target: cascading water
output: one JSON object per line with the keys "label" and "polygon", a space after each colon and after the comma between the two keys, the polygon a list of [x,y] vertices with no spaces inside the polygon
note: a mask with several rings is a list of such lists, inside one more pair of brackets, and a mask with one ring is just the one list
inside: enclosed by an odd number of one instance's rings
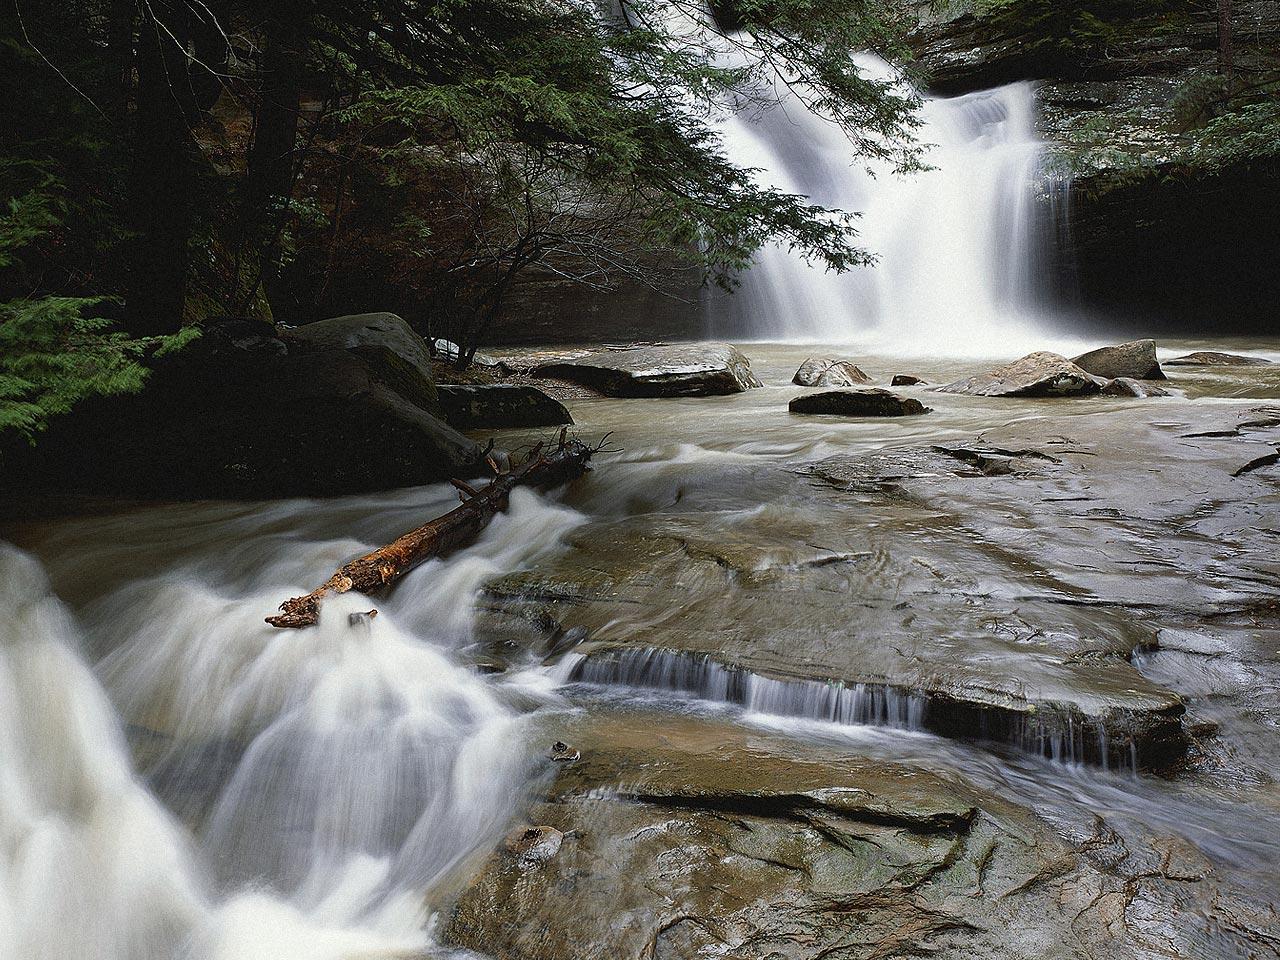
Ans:
{"label": "cascading water", "polygon": [[[295,529],[316,507],[295,501],[227,517],[217,505],[142,526],[121,549],[137,559],[160,554],[164,575],[131,577],[86,606],[84,636],[32,557],[0,543],[0,845],[0,957],[27,960],[319,960],[422,956],[430,944],[431,892],[461,859],[501,831],[521,801],[534,754],[523,745],[528,714],[510,705],[505,686],[523,703],[536,693],[516,679],[491,681],[458,660],[454,647],[466,636],[474,592],[484,579],[536,556],[583,517],[518,489],[509,514],[496,519],[478,545],[458,556],[418,568],[373,619],[350,617],[371,605],[367,597],[333,597],[314,630],[272,630],[261,615],[301,585],[290,577],[327,567],[368,545],[348,540],[306,541],[280,537],[271,524],[282,519]],[[77,582],[86,562],[111,572],[127,563],[53,546],[55,572]],[[436,487],[424,509],[421,490],[387,495],[387,514],[444,510],[452,494]],[[204,540],[209,518],[230,538],[221,548]],[[165,550],[177,542],[195,551],[175,565]],[[83,656],[86,646],[108,651],[92,670]],[[111,521],[104,521],[102,554],[112,555]]]}
{"label": "cascading water", "polygon": [[[758,115],[740,111],[723,119],[722,132],[728,156],[740,165],[760,169],[760,180],[832,208],[858,212],[859,244],[877,257],[877,263],[839,275],[806,263],[799,255],[775,244],[763,249],[733,295],[712,294],[706,304],[712,335],[807,342],[870,342],[898,352],[970,354],[1006,349],[1012,339],[1044,344],[1038,333],[1048,311],[1044,263],[1054,203],[1067,184],[1045,170],[1045,145],[1036,134],[1034,92],[1030,84],[1021,83],[959,97],[924,100],[918,139],[929,147],[924,159],[931,169],[904,176],[854,158],[849,141],[834,124],[808,110],[795,94],[781,93],[781,106]],[[896,80],[891,67],[870,54],[859,61],[864,74],[883,82]]]}

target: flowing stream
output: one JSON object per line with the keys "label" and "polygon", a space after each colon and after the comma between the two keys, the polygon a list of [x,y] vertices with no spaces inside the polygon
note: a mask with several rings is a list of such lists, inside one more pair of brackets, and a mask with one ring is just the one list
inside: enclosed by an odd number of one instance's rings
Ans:
{"label": "flowing stream", "polygon": [[[367,598],[329,601],[318,629],[275,631],[261,622],[280,600],[303,591],[346,558],[448,508],[456,495],[440,486],[334,500],[93,508],[6,524],[0,579],[0,955],[28,960],[361,960],[432,955],[432,918],[473,856],[491,849],[547,773],[545,720],[567,710],[598,710],[635,696],[649,709],[717,709],[714,683],[693,701],[632,689],[564,686],[565,661],[520,660],[494,675],[473,635],[476,593],[486,580],[564,551],[564,538],[586,522],[639,516],[700,495],[731,519],[754,512],[787,543],[792,516],[732,481],[734,465],[800,462],[841,450],[875,449],[884,439],[876,424],[788,418],[786,380],[803,351],[759,346],[751,349],[766,388],[711,401],[592,401],[575,409],[586,431],[616,430],[623,453],[607,460],[563,502],[521,490],[474,547],[417,570],[366,620]],[[1086,822],[1098,812],[1183,833],[1262,891],[1274,879],[1264,866],[1280,857],[1267,812],[1225,787],[1100,772],[948,741],[916,730],[911,703],[832,698],[816,687],[809,712],[763,683],[736,700],[739,723],[764,724],[810,743],[854,739],[872,756],[904,758],[976,780],[1064,822]],[[973,431],[1011,415],[995,401],[971,401],[899,428],[899,441],[927,442]],[[1166,660],[1164,683],[1217,691],[1274,686],[1266,663],[1218,658],[1206,677]],[[1256,723],[1228,713],[1223,728],[1237,730],[1262,766],[1280,775],[1271,740]],[[1230,395],[1236,382],[1280,396],[1280,382],[1212,373],[1183,387],[1190,393]],[[966,372],[967,366],[920,360],[912,368],[936,380]],[[948,547],[922,543],[916,548],[941,562]],[[1125,403],[1097,401],[1083,416]]]}
{"label": "flowing stream", "polygon": [[[603,709],[631,695],[655,709],[713,709],[717,699],[739,704],[738,723],[769,725],[806,741],[858,738],[872,756],[913,756],[1068,819],[1084,821],[1099,810],[1184,832],[1224,865],[1280,859],[1267,812],[1180,786],[985,750],[919,732],[917,702],[857,688],[837,694],[817,685],[797,697],[762,679],[730,697],[728,678],[673,679],[659,696],[627,688],[645,664],[630,663],[612,695],[566,683],[572,659],[549,665],[536,656],[493,674],[472,633],[477,593],[486,581],[564,550],[563,537],[585,522],[645,515],[701,489],[726,513],[771,510],[754,491],[722,486],[727,464],[796,462],[884,445],[879,425],[788,419],[785,385],[804,350],[762,346],[751,353],[769,386],[738,397],[688,401],[593,401],[574,411],[588,433],[615,429],[625,451],[577,487],[569,502],[520,491],[474,547],[416,570],[367,618],[368,598],[331,599],[314,630],[272,630],[262,620],[281,600],[307,591],[345,560],[449,508],[456,496],[443,486],[327,501],[110,507],[89,504],[5,524],[0,570],[0,957],[21,960],[360,960],[438,955],[432,921],[472,859],[492,848],[548,773],[540,724],[558,711]],[[762,117],[731,116],[722,128],[730,155],[782,188],[834,207],[861,211],[860,240],[881,258],[875,267],[831,276],[779,248],[765,249],[737,295],[708,307],[716,334],[825,344],[859,340],[923,354],[910,370],[938,383],[969,372],[964,354],[1011,354],[1020,340],[1044,345],[1039,323],[1047,314],[1037,260],[1055,189],[1044,176],[1031,87],[1017,85],[923,105],[931,171],[909,178],[857,168],[839,131],[792,101]],[[1013,415],[977,401],[896,427],[896,443],[921,443],[973,433]],[[1213,396],[1276,396],[1280,385],[1211,378],[1188,389]],[[867,72],[891,80],[884,63],[866,58]],[[701,695],[695,707],[673,701],[672,691]]]}
{"label": "flowing stream", "polygon": [[[371,604],[353,596],[328,605],[318,629],[280,632],[263,625],[261,615],[315,574],[423,515],[447,509],[450,494],[431,488],[324,509],[296,501],[257,508],[165,508],[73,524],[52,540],[52,567],[88,599],[80,623],[53,594],[38,561],[9,546],[0,549],[0,588],[6,613],[0,645],[0,956],[30,960],[206,958],[282,960],[419,955],[428,942],[429,894],[459,860],[504,827],[520,800],[529,773],[522,714],[508,703],[521,681],[488,682],[449,652],[467,633],[474,588],[484,579],[534,557],[581,517],[518,490],[510,515],[500,518],[467,556],[416,570],[413,585],[372,620],[348,620]],[[353,525],[375,531],[369,542],[328,537]]]}

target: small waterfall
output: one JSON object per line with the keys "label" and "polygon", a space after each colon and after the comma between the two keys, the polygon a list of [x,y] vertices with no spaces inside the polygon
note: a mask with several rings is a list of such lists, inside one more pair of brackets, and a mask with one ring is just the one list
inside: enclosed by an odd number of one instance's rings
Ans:
{"label": "small waterfall", "polygon": [[[873,342],[899,352],[973,354],[1007,350],[1010,341],[1043,342],[1039,329],[1049,311],[1047,269],[1056,196],[1067,188],[1066,180],[1045,171],[1045,146],[1036,133],[1034,89],[1026,82],[958,97],[924,100],[918,139],[929,146],[925,159],[932,169],[907,176],[863,165],[838,127],[805,108],[795,94],[783,93],[781,107],[756,115],[740,112],[723,119],[722,131],[729,156],[739,164],[761,170],[761,180],[829,207],[858,213],[859,244],[878,258],[876,263],[837,276],[776,245],[762,249],[735,295],[709,294],[707,311],[713,335],[816,342]],[[859,63],[866,75],[893,82],[893,68],[869,54]]]}
{"label": "small waterfall", "polygon": [[1132,737],[1113,743],[1104,726],[1072,710],[1043,707],[1032,713],[958,702],[945,696],[887,684],[771,678],[721,663],[709,655],[642,647],[604,650],[587,655],[569,652],[552,670],[558,681],[682,692],[707,701],[736,704],[754,713],[849,725],[867,725],[915,731],[929,730],[950,738],[1007,743],[1029,753],[1067,765],[1096,764],[1104,768],[1136,773],[1139,761]]}

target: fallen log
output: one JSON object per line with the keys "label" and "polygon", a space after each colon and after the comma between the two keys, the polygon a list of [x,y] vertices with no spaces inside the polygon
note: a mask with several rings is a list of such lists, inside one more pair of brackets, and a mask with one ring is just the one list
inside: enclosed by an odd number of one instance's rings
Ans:
{"label": "fallen log", "polygon": [[343,565],[323,584],[311,593],[287,600],[280,605],[280,614],[266,618],[267,623],[280,628],[301,628],[318,623],[320,602],[327,596],[353,591],[369,594],[383,590],[422,562],[462,547],[474,540],[496,514],[507,508],[511,491],[518,486],[551,487],[575,478],[584,472],[592,455],[599,450],[576,440],[568,440],[562,430],[558,445],[548,454],[539,443],[521,465],[496,476],[487,487],[477,489],[462,481],[453,481],[463,502],[457,508],[401,536],[391,543]]}

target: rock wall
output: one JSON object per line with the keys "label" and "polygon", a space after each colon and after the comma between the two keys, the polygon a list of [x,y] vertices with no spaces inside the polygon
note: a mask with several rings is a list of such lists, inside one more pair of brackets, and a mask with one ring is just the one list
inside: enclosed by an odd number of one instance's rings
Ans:
{"label": "rock wall", "polygon": [[[1109,326],[1127,321],[1144,329],[1165,332],[1272,334],[1280,331],[1274,306],[1280,293],[1280,224],[1271,212],[1280,207],[1280,160],[1260,158],[1210,165],[1191,148],[1205,117],[1196,113],[1206,92],[1219,82],[1216,4],[1183,0],[1088,0],[1080,4],[1052,5],[1040,0],[991,0],[939,13],[939,5],[920,8],[913,44],[933,92],[951,95],[1018,80],[1037,80],[1042,132],[1054,143],[1057,160],[1073,177],[1070,204],[1059,225],[1055,270],[1060,295],[1078,302],[1083,314]],[[1234,63],[1239,85],[1255,85],[1280,78],[1280,1],[1240,0],[1234,4]]]}

